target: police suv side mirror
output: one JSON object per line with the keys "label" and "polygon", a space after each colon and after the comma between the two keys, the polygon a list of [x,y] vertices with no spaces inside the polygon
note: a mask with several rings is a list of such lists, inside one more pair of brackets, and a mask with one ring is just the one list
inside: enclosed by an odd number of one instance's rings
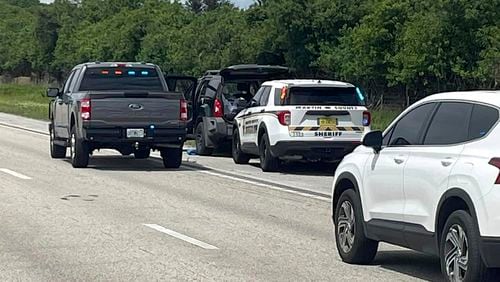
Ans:
{"label": "police suv side mirror", "polygon": [[54,98],[59,96],[60,94],[60,92],[58,88],[48,88],[47,93],[47,97],[51,97]]}
{"label": "police suv side mirror", "polygon": [[380,152],[382,149],[383,138],[382,133],[381,131],[374,131],[370,132],[364,136],[362,144],[367,147],[373,148],[376,153]]}

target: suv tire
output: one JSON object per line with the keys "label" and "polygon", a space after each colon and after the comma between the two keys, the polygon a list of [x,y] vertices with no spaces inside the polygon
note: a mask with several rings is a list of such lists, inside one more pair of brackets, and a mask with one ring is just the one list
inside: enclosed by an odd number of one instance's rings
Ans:
{"label": "suv tire", "polygon": [[78,135],[76,131],[76,127],[74,126],[71,131],[70,140],[70,150],[71,154],[70,154],[72,166],[75,168],[87,168],[89,161],[89,155],[90,153],[88,148],[88,144],[82,139]]}
{"label": "suv tire", "polygon": [[53,123],[50,128],[50,150],[51,158],[57,159],[61,159],[66,157],[67,149],[67,147],[54,144],[55,136],[54,128]]}
{"label": "suv tire", "polygon": [[469,213],[463,210],[459,210],[454,212],[448,217],[441,235],[440,242],[440,258],[442,273],[447,281],[495,281],[494,269],[487,269],[481,257],[480,250],[480,235],[476,223]]}
{"label": "suv tire", "polygon": [[270,144],[267,133],[264,133],[259,142],[260,165],[262,170],[265,172],[275,172],[279,171],[280,167],[280,162],[279,158],[275,157],[271,154],[270,148]]}
{"label": "suv tire", "polygon": [[378,242],[365,237],[364,226],[364,221],[361,208],[361,203],[359,197],[354,190],[350,189],[343,192],[340,197],[335,208],[335,215],[334,220],[335,226],[334,230],[335,234],[337,249],[342,260],[347,263],[354,264],[368,264],[372,262],[377,252],[378,246]]}
{"label": "suv tire", "polygon": [[165,168],[178,168],[181,166],[182,162],[182,148],[166,148],[168,149],[164,149],[161,151],[161,155],[163,162]]}
{"label": "suv tire", "polygon": [[213,149],[211,148],[207,148],[206,146],[204,130],[204,126],[203,122],[199,122],[196,128],[195,137],[197,154],[203,156],[208,156],[212,155],[213,151]]}
{"label": "suv tire", "polygon": [[151,150],[149,149],[139,149],[134,151],[134,157],[137,159],[146,159],[150,157]]}
{"label": "suv tire", "polygon": [[232,155],[233,161],[237,164],[248,164],[250,159],[249,155],[241,151],[241,145],[240,140],[239,131],[240,130],[236,129],[233,134],[232,141]]}

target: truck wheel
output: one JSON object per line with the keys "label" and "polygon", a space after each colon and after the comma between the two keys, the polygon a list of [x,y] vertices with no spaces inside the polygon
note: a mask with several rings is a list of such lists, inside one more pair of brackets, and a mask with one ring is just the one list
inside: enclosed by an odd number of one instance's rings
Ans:
{"label": "truck wheel", "polygon": [[71,132],[70,143],[70,147],[71,163],[74,168],[87,168],[89,161],[89,155],[90,153],[88,148],[88,144],[83,140],[77,136],[76,129],[77,128],[73,127]]}
{"label": "truck wheel", "polygon": [[211,148],[207,148],[206,146],[203,122],[201,122],[197,125],[196,130],[195,138],[196,142],[196,146],[197,154],[203,156],[208,156],[212,155],[213,151],[213,149]]}
{"label": "truck wheel", "polygon": [[151,150],[149,149],[139,149],[134,151],[134,155],[136,159],[146,159],[150,157],[150,154]]}
{"label": "truck wheel", "polygon": [[239,134],[239,129],[235,129],[233,134],[232,143],[232,155],[233,161],[237,164],[248,164],[250,159],[249,155],[241,151],[241,146]]}
{"label": "truck wheel", "polygon": [[279,171],[280,166],[280,162],[279,158],[272,156],[271,152],[270,151],[270,144],[267,133],[264,133],[259,142],[260,163],[261,169],[265,172],[275,172]]}
{"label": "truck wheel", "polygon": [[361,202],[358,195],[354,190],[350,189],[342,193],[335,208],[335,218],[334,216],[335,229],[334,227],[337,249],[337,250],[342,260],[347,263],[354,264],[367,264],[372,262],[377,252],[379,242],[366,238],[365,236],[361,206]]}
{"label": "truck wheel", "polygon": [[163,162],[165,168],[178,168],[181,166],[182,160],[182,148],[168,148],[161,151],[161,154]]}
{"label": "truck wheel", "polygon": [[53,124],[50,129],[50,153],[52,158],[57,159],[65,158],[66,156],[67,148],[64,146],[62,146],[54,144],[55,136]]}

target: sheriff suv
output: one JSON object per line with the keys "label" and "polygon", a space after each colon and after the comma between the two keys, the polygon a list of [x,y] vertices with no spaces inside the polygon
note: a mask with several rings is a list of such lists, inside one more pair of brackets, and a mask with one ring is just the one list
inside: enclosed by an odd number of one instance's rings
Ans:
{"label": "sheriff suv", "polygon": [[360,144],[364,134],[370,130],[371,116],[365,105],[365,98],[359,88],[351,84],[342,82],[321,80],[279,80],[264,83],[255,96],[248,107],[237,115],[233,135],[232,157],[236,164],[247,164],[252,156],[260,157],[262,171],[275,171],[279,170],[281,160],[288,159],[294,160],[299,159],[333,161],[342,159],[345,155],[351,152]]}
{"label": "sheriff suv", "polygon": [[500,91],[475,91],[438,94],[425,98],[404,111],[384,132],[375,131],[366,135],[361,146],[343,159],[335,174],[332,199],[332,211],[337,248],[342,260],[349,263],[367,264],[375,257],[380,240],[440,257],[442,273],[448,281],[482,281],[495,280],[499,278],[496,268],[500,268],[500,146],[500,128],[499,124]]}
{"label": "sheriff suv", "polygon": [[166,168],[178,168],[182,163],[182,147],[185,140],[188,115],[187,103],[181,93],[170,92],[158,66],[144,63],[108,63],[95,62],[76,65],[70,73],[62,89],[50,88],[46,94],[53,99],[50,104],[49,114],[50,150],[52,158],[64,158],[69,147],[72,166],[79,168],[87,167],[91,153],[101,148],[115,149],[124,155],[132,154],[139,159],[148,158],[152,149],[160,151]]}
{"label": "sheriff suv", "polygon": [[[188,125],[188,139],[192,139],[196,140],[196,147],[198,155],[211,155],[215,149],[230,148],[233,129],[234,118],[252,99],[263,82],[275,79],[285,78],[289,76],[289,69],[281,66],[257,65],[235,65],[219,70],[214,70],[208,71],[198,81],[194,81],[185,93],[190,111]],[[187,80],[190,78],[178,77],[167,77],[167,82],[171,85],[178,84],[178,80]]]}

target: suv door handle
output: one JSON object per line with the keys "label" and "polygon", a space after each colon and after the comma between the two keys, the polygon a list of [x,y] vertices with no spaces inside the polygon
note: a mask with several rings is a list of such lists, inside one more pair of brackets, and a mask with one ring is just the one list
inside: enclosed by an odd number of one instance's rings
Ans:
{"label": "suv door handle", "polygon": [[395,163],[399,165],[400,164],[404,163],[405,160],[400,158],[394,158]]}
{"label": "suv door handle", "polygon": [[447,159],[441,161],[442,166],[447,167],[451,165],[452,163],[453,165],[453,160],[451,158],[447,158]]}

